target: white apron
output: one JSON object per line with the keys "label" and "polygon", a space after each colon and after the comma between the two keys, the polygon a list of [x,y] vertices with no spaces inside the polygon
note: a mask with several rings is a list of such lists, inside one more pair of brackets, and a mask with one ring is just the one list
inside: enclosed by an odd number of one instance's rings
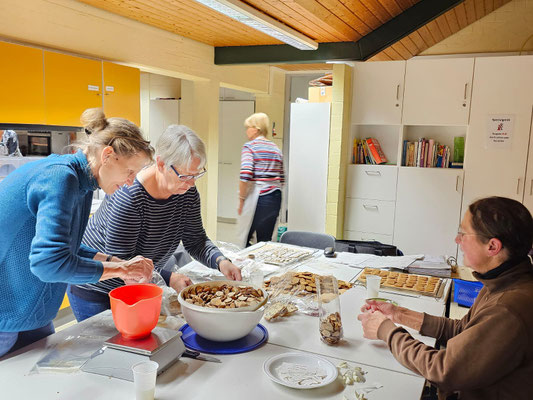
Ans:
{"label": "white apron", "polygon": [[[252,189],[244,201],[244,203],[241,215],[237,219],[237,233],[238,245],[244,248],[247,246],[248,235],[251,227],[257,206],[260,192],[262,189],[270,186],[275,186],[279,185],[279,182],[265,181],[253,181],[253,185]],[[274,231],[276,233],[276,227]]]}

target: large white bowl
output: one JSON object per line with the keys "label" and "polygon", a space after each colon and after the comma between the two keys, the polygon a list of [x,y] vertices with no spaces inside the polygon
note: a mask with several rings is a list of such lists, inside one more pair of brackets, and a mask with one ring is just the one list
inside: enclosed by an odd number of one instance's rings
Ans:
{"label": "large white bowl", "polygon": [[[178,299],[181,305],[182,311],[186,321],[197,334],[206,339],[219,342],[233,341],[244,337],[250,333],[257,325],[261,319],[264,313],[264,306],[255,311],[235,311],[235,309],[221,309],[204,307],[191,304],[185,301],[182,296],[186,289],[179,294]],[[257,285],[235,281],[214,281],[212,282],[206,282],[198,285],[219,285],[226,284],[251,286],[256,289],[260,289]],[[265,296],[266,292],[262,289]]]}

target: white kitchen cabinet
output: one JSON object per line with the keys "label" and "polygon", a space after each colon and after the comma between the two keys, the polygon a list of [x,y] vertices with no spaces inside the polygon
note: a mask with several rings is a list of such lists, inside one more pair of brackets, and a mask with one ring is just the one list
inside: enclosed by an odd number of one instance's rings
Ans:
{"label": "white kitchen cabinet", "polygon": [[356,63],[354,67],[353,90],[352,124],[401,124],[404,86],[405,69],[406,61],[391,61],[388,62]]}
{"label": "white kitchen cabinet", "polygon": [[394,226],[394,244],[406,254],[457,255],[457,246],[454,241],[460,221],[461,202],[463,182],[463,170],[458,169],[400,167],[398,175],[398,185],[396,205],[396,214]]}
{"label": "white kitchen cabinet", "polygon": [[397,166],[361,165],[349,165],[347,172],[344,229],[344,239],[353,240],[375,240],[383,243],[392,244],[396,194],[396,187],[398,170]]}
{"label": "white kitchen cabinet", "polygon": [[[527,203],[531,211],[531,180],[533,176],[532,167],[528,169],[528,177],[526,183],[526,164],[530,142],[530,137],[533,103],[533,56],[515,56],[511,57],[476,58],[475,75],[470,123],[465,151],[465,183],[463,203],[465,209],[475,199],[494,195],[507,197]],[[496,115],[509,115],[514,122],[509,145],[501,147],[488,140],[488,122],[490,117]]]}
{"label": "white kitchen cabinet", "polygon": [[218,190],[217,212],[218,216],[232,221],[237,219],[238,193],[241,153],[243,144],[248,141],[245,131],[244,122],[247,117],[254,113],[255,107],[255,101],[219,101],[219,161]]}
{"label": "white kitchen cabinet", "polygon": [[365,199],[356,199],[346,198],[345,230],[352,231],[367,232],[385,235],[392,235],[394,222],[395,201],[388,201]]}
{"label": "white kitchen cabinet", "polygon": [[416,59],[407,61],[405,83],[405,89],[403,109],[403,124],[408,125],[468,125],[472,85],[474,58],[454,58],[452,59]]}
{"label": "white kitchen cabinet", "polygon": [[378,200],[395,201],[396,197],[396,189],[398,168],[394,166],[382,166],[374,165],[358,164],[348,166],[346,182],[346,196],[349,198],[360,198]]}
{"label": "white kitchen cabinet", "polygon": [[288,191],[288,229],[325,233],[329,144],[331,103],[291,103],[290,126],[289,168],[287,187]]}

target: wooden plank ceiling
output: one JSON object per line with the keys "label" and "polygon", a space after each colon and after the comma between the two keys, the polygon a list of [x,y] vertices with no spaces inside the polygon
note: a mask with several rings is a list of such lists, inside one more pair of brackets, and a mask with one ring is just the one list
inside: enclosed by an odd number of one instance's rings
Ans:
{"label": "wooden plank ceiling", "polygon": [[[356,41],[400,14],[421,0],[246,0],[246,3],[320,43]],[[282,44],[279,41],[221,14],[192,0],[77,0],[89,5],[115,13],[197,41],[217,47],[228,46],[263,45]],[[457,32],[511,0],[465,0],[465,1],[402,39],[371,58],[371,60],[405,60],[417,55],[423,51]],[[331,69],[330,64],[313,64],[287,65],[282,67],[288,70]]]}

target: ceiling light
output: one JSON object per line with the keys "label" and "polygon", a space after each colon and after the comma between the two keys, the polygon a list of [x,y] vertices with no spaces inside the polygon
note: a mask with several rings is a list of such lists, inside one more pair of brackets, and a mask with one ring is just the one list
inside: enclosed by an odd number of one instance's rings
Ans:
{"label": "ceiling light", "polygon": [[214,10],[279,40],[301,50],[316,50],[319,44],[306,36],[293,29],[262,13],[250,6],[237,0],[194,0]]}

